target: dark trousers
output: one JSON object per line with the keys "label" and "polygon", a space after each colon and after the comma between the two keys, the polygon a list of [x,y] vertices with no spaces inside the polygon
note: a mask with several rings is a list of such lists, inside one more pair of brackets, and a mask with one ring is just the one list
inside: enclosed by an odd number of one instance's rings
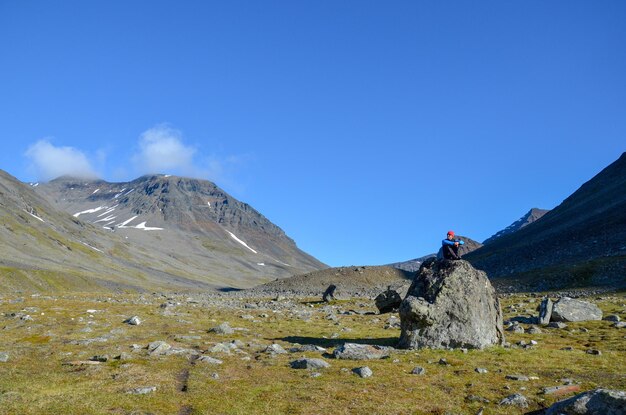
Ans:
{"label": "dark trousers", "polygon": [[445,259],[452,260],[456,260],[461,259],[461,258],[458,252],[459,248],[458,246],[450,245],[444,245],[443,248],[443,256]]}

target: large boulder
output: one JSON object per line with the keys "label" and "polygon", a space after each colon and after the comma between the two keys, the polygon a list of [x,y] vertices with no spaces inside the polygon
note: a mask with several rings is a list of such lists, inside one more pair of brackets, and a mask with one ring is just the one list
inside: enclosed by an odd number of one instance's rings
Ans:
{"label": "large boulder", "polygon": [[375,299],[375,304],[378,309],[380,314],[388,313],[396,311],[399,307],[402,301],[400,294],[395,290],[393,290],[390,286],[386,291],[378,295]]}
{"label": "large boulder", "polygon": [[602,312],[595,304],[588,302],[574,299],[567,297],[563,297],[556,302],[553,307],[551,318],[552,321],[563,322],[574,322],[592,320],[602,320]]}
{"label": "large boulder", "polygon": [[495,290],[484,272],[475,269],[469,262],[462,260],[454,261],[431,259],[423,263],[399,309],[402,330],[398,347],[407,349],[426,348],[482,348],[493,345],[498,345],[504,342],[503,320],[501,308]]}
{"label": "large boulder", "polygon": [[626,413],[626,392],[622,391],[602,389],[597,389],[580,394],[573,397],[556,403],[548,408],[545,413],[547,415],[621,415]]}

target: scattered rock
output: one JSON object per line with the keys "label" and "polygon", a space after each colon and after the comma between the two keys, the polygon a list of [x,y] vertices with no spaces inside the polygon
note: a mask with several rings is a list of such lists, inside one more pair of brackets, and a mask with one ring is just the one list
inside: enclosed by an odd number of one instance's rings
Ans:
{"label": "scattered rock", "polygon": [[209,364],[217,365],[221,365],[223,362],[224,361],[208,356],[200,356],[196,361]]}
{"label": "scattered rock", "polygon": [[626,322],[623,322],[619,321],[621,322],[616,322],[616,323],[612,325],[612,327],[619,328],[626,328]]}
{"label": "scattered rock", "polygon": [[359,360],[368,360],[385,358],[389,356],[389,348],[381,346],[373,345],[350,343],[345,343],[334,350],[333,355],[336,359]]}
{"label": "scattered rock", "polygon": [[135,395],[142,394],[148,394],[156,391],[157,390],[156,386],[151,386],[147,387],[140,387],[132,389],[126,393],[131,394],[137,394]]}
{"label": "scattered rock", "polygon": [[416,366],[411,372],[411,374],[418,375],[423,375],[426,373],[426,369],[420,366]]}
{"label": "scattered rock", "polygon": [[137,316],[133,316],[124,321],[124,323],[126,323],[130,325],[140,325],[141,323],[141,321],[139,317]]}
{"label": "scattered rock", "polygon": [[603,321],[604,320],[614,322],[619,322],[621,321],[619,316],[614,314],[604,317]]}
{"label": "scattered rock", "polygon": [[319,346],[308,344],[304,344],[306,345],[301,345],[295,346],[289,349],[289,352],[293,353],[314,352],[320,352],[324,353],[328,350]]}
{"label": "scattered rock", "polygon": [[373,374],[372,370],[368,367],[366,366],[364,367],[360,367],[352,369],[352,372],[356,374],[362,378],[368,378],[372,376]]}
{"label": "scattered rock", "polygon": [[475,372],[479,373],[480,374],[484,374],[488,373],[488,370],[484,368],[475,368]]}
{"label": "scattered rock", "polygon": [[596,349],[589,349],[585,352],[588,354],[593,355],[602,355],[601,351]]}
{"label": "scattered rock", "polygon": [[450,366],[450,364],[446,361],[448,360],[444,358],[440,358],[440,361],[439,359],[438,364],[445,366]]}
{"label": "scattered rock", "polygon": [[540,328],[536,326],[532,326],[527,329],[526,328],[526,333],[531,334],[541,334],[542,332]]}
{"label": "scattered rock", "polygon": [[542,300],[540,305],[538,323],[541,325],[545,325],[549,324],[552,315],[553,307],[553,303],[550,298],[546,298]]}
{"label": "scattered rock", "polygon": [[580,385],[559,385],[561,386],[546,387],[542,389],[543,394],[559,396],[568,394],[574,392],[580,391]]}
{"label": "scattered rock", "polygon": [[568,327],[567,324],[566,324],[562,322],[550,322],[547,327],[551,328],[564,329]]}
{"label": "scattered rock", "polygon": [[106,362],[109,360],[109,356],[107,355],[95,355],[90,359],[91,361],[100,362]]}
{"label": "scattered rock", "polygon": [[325,361],[321,359],[309,358],[301,358],[303,359],[298,359],[291,362],[290,363],[291,368],[296,369],[305,369],[316,370],[330,367],[330,365]]}
{"label": "scattered rock", "polygon": [[529,379],[527,376],[515,374],[513,375],[506,375],[505,378],[509,380],[522,381],[529,381]]}
{"label": "scattered rock", "polygon": [[159,355],[164,354],[167,350],[171,349],[171,346],[167,343],[163,341],[157,341],[150,343],[148,346],[148,351],[150,355]]}
{"label": "scattered rock", "polygon": [[571,297],[563,297],[554,304],[552,314],[551,320],[557,322],[575,322],[593,320],[602,320],[602,311],[594,304],[587,302],[570,298]]}
{"label": "scattered rock", "polygon": [[525,332],[523,331],[525,331],[523,327],[518,324],[514,324],[512,325],[505,330],[507,331],[520,334]]}
{"label": "scattered rock", "polygon": [[287,352],[281,345],[277,344],[273,344],[269,346],[264,350],[265,353],[274,354],[286,354]]}
{"label": "scattered rock", "polygon": [[223,323],[210,329],[209,332],[211,332],[222,335],[229,335],[234,333],[234,329],[230,327],[230,326],[227,321]]}
{"label": "scattered rock", "polygon": [[508,396],[502,400],[499,404],[499,405],[508,406],[514,406],[522,408],[527,408],[528,406],[528,402],[526,397],[520,394],[514,394]]}
{"label": "scattered rock", "polygon": [[9,357],[8,353],[3,353],[5,352],[1,353],[0,354],[0,362],[5,363],[9,361]]}
{"label": "scattered rock", "polygon": [[615,415],[626,413],[626,392],[616,390],[600,389],[596,389],[575,396],[571,398],[555,403],[546,410],[545,415],[559,415],[563,414],[568,415],[582,414]]}
{"label": "scattered rock", "polygon": [[454,261],[429,259],[422,264],[399,310],[402,331],[399,343],[399,348],[412,349],[425,347],[434,348],[481,348],[504,343],[503,320],[499,302],[495,290],[484,272],[475,269],[469,262],[462,260]]}

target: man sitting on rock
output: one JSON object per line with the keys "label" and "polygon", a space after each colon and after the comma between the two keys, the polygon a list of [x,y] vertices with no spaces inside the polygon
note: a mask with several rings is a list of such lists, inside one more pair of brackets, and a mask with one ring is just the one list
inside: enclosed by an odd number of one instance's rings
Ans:
{"label": "man sitting on rock", "polygon": [[450,230],[447,234],[447,238],[442,241],[442,248],[443,258],[449,260],[460,260],[461,258],[459,251],[459,246],[464,244],[464,241],[455,239],[455,235],[454,231]]}

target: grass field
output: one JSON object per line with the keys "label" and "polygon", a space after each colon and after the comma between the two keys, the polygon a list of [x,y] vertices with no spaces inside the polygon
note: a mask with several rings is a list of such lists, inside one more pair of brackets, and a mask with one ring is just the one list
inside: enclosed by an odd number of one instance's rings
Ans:
{"label": "grass field", "polygon": [[[496,347],[480,351],[441,350],[393,351],[390,358],[373,361],[347,361],[323,357],[320,352],[303,352],[272,355],[263,350],[274,342],[289,350],[295,342],[315,344],[331,350],[345,341],[393,346],[401,334],[399,329],[385,327],[390,315],[365,315],[360,313],[375,310],[373,300],[357,299],[325,305],[308,299],[287,299],[275,302],[265,299],[207,298],[181,295],[168,297],[179,306],[161,308],[168,298],[160,294],[148,295],[77,294],[51,297],[6,295],[0,298],[0,353],[8,353],[8,361],[0,364],[0,414],[475,414],[483,407],[485,414],[518,414],[536,411],[575,393],[559,396],[542,394],[543,388],[562,384],[569,378],[584,391],[599,387],[626,390],[626,329],[617,329],[608,321],[570,323],[566,329],[541,328],[542,334],[506,334],[511,348]],[[505,318],[536,313],[537,300],[524,296],[502,298]],[[626,296],[622,293],[589,299],[599,305],[606,314],[617,314],[626,319]],[[290,369],[289,362],[303,356],[325,359],[331,366],[318,372]],[[144,347],[158,339],[182,350],[180,355],[150,355]],[[499,406],[499,401],[516,392],[528,398],[529,408]],[[216,344],[236,340],[242,343],[228,354],[210,351]],[[237,330],[232,335],[221,335],[207,331],[225,321]],[[375,373],[371,378],[359,378],[351,370],[366,365]],[[195,360],[194,354],[207,355],[224,361],[216,365]],[[127,393],[138,387],[157,387],[154,392],[139,395]],[[97,355],[108,355],[108,362],[79,364]],[[537,340],[538,344],[530,349],[514,346],[521,341]],[[136,314],[144,322],[135,327],[123,321]],[[531,377],[529,381],[507,380],[512,373]],[[417,365],[426,368],[424,376],[410,373]],[[587,349],[600,349],[601,355],[586,354]],[[486,368],[488,373],[478,374],[475,368]],[[450,365],[438,364],[443,357]],[[351,309],[359,313],[342,314]]]}

